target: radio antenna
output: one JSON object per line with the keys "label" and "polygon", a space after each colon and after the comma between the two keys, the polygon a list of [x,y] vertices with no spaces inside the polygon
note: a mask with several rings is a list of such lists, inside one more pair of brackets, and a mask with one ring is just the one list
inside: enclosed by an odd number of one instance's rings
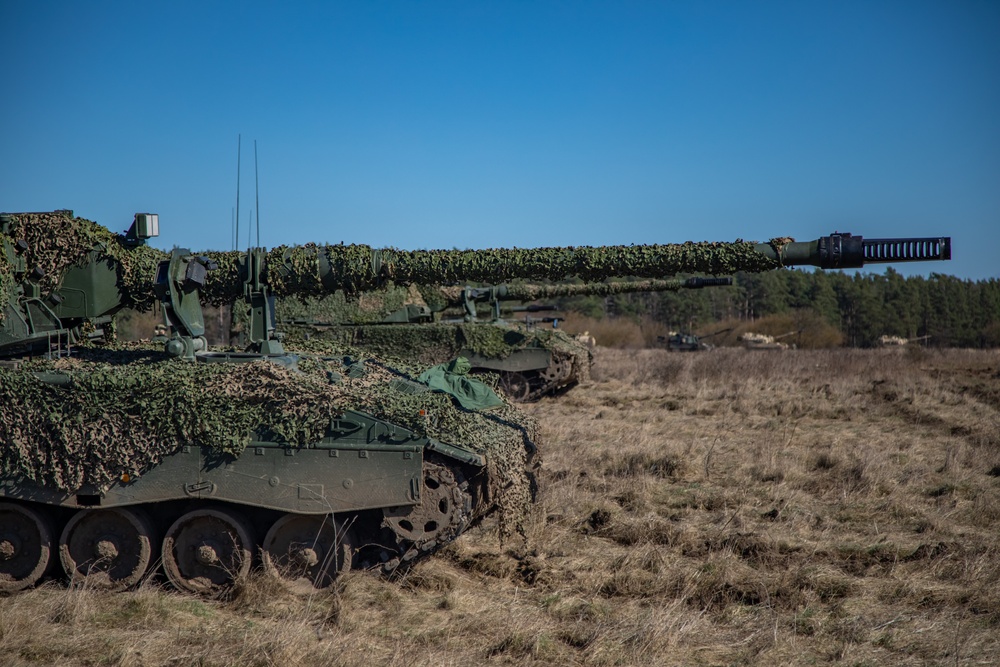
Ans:
{"label": "radio antenna", "polygon": [[236,250],[237,244],[237,239],[235,229],[236,222],[235,213],[235,209],[231,209],[231,241],[232,245],[231,250]]}
{"label": "radio antenna", "polygon": [[256,235],[257,247],[260,247],[259,201],[259,186],[257,160],[257,143],[254,139],[255,174],[255,207],[257,220],[256,231]]}
{"label": "radio antenna", "polygon": [[241,135],[238,134],[238,151],[237,174],[237,194],[235,214],[236,220],[235,235],[237,246],[239,242],[239,214],[240,192],[240,167]]}

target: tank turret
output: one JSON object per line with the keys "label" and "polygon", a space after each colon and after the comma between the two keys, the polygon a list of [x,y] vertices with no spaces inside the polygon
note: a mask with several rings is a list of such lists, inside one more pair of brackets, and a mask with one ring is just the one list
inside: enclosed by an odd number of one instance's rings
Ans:
{"label": "tank turret", "polygon": [[[339,290],[354,295],[390,284],[451,284],[477,281],[556,280],[572,276],[596,283],[614,275],[661,279],[680,272],[729,273],[808,263],[836,269],[860,262],[947,258],[948,239],[867,242],[848,235],[833,235],[804,245],[777,239],[768,244],[732,243],[466,251],[405,251],[346,245],[289,247],[233,252],[159,251],[145,243],[159,231],[156,214],[138,214],[126,234],[115,234],[68,211],[0,215],[0,482],[0,590],[11,592],[37,584],[58,560],[67,579],[119,590],[136,584],[161,562],[165,578],[182,591],[214,593],[248,572],[260,554],[264,569],[291,586],[310,591],[330,585],[337,573],[354,565],[390,571],[432,553],[488,514],[498,513],[501,536],[515,535],[531,500],[535,424],[457,362],[428,368],[412,363],[392,364],[347,347],[338,355],[290,353],[274,330],[274,298],[320,296]],[[244,351],[209,349],[201,305],[233,303],[240,298],[248,304],[248,348]],[[122,308],[151,310],[158,303],[168,332],[164,343],[116,344],[111,317]]]}

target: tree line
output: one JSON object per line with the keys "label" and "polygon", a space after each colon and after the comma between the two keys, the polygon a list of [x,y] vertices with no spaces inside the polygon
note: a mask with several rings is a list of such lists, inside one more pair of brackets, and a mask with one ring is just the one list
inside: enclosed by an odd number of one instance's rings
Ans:
{"label": "tree line", "polygon": [[1000,347],[1000,279],[972,281],[941,274],[905,277],[890,267],[883,274],[790,270],[753,274],[737,273],[734,286],[675,292],[624,294],[606,298],[581,297],[560,301],[560,307],[594,317],[616,316],[645,317],[675,330],[706,332],[713,323],[735,320],[752,321],[771,315],[802,311],[814,313],[843,333],[846,346],[873,347],[883,335],[908,339],[927,337],[926,344],[943,347]]}

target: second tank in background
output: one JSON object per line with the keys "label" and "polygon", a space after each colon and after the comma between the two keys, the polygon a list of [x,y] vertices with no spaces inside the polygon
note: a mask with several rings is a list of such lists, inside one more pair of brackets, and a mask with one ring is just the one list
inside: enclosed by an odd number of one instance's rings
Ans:
{"label": "second tank in background", "polygon": [[589,378],[594,339],[586,334],[574,335],[559,329],[560,318],[543,314],[557,309],[547,304],[512,305],[516,303],[576,296],[609,296],[626,293],[669,291],[733,284],[730,278],[692,278],[685,280],[648,280],[644,281],[545,285],[515,284],[481,287],[395,287],[349,300],[340,293],[319,299],[282,299],[276,307],[279,327],[294,342],[333,350],[343,346],[359,347],[377,355],[410,359],[422,363],[439,364],[461,355],[469,360],[474,372],[496,372],[506,393],[515,401],[527,401],[566,390]]}

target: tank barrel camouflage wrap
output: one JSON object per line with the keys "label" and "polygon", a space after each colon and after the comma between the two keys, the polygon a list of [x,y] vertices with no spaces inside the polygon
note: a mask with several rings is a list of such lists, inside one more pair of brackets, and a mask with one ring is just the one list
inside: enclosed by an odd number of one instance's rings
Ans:
{"label": "tank barrel camouflage wrap", "polygon": [[[728,274],[737,271],[760,272],[778,268],[778,263],[755,251],[754,243],[736,242],[732,243],[694,243],[667,245],[466,250],[418,250],[375,249],[364,245],[337,245],[276,248],[268,253],[268,262],[274,275],[269,278],[276,296],[317,296],[339,290],[350,295],[381,288],[391,282],[398,284],[438,285],[507,282],[515,280],[554,281],[575,277],[589,283],[599,282],[611,277],[663,278],[682,273]],[[236,272],[224,268],[238,266],[239,253],[209,254],[223,268],[211,277],[206,289],[210,298],[226,300],[236,294]]]}
{"label": "tank barrel camouflage wrap", "polygon": [[[364,245],[314,245],[276,248],[268,253],[268,263],[277,274],[269,279],[277,296],[304,295],[316,296],[339,290],[351,295],[380,288],[389,283],[435,285],[475,282],[493,283],[517,280],[557,281],[575,277],[592,284],[614,277],[661,279],[683,273],[730,274],[737,272],[759,273],[787,266],[816,266],[827,269],[859,268],[868,263],[940,260],[950,259],[950,238],[864,240],[849,234],[835,234],[812,241],[798,242],[782,237],[763,244],[741,241],[589,247],[554,247],[529,249],[435,250],[402,251],[393,248],[377,249]],[[237,296],[239,253],[209,253],[223,269],[211,276],[206,290],[210,299],[224,301]]]}
{"label": "tank barrel camouflage wrap", "polygon": [[[516,280],[557,281],[575,277],[592,284],[615,276],[661,279],[683,273],[730,274],[740,271],[755,273],[787,266],[811,265],[826,268],[852,268],[875,262],[920,261],[950,259],[950,238],[865,240],[849,234],[835,234],[812,241],[799,242],[779,237],[766,244],[741,241],[592,247],[558,247],[527,249],[435,250],[404,251],[392,248],[377,249],[366,245],[326,245],[280,246],[266,253],[267,281],[274,296],[321,296],[338,290],[351,295],[378,289],[389,283],[435,285],[476,282],[495,283]],[[151,304],[157,264],[167,258],[167,254],[145,246],[130,247],[124,235],[117,235],[98,225],[65,211],[41,214],[3,214],[0,224],[5,248],[14,248],[18,239],[28,240],[27,264],[42,269],[50,284],[68,268],[83,261],[97,267],[106,259],[115,266],[119,307],[141,308]],[[245,252],[205,252],[218,268],[209,273],[201,294],[204,300],[215,305],[230,303],[243,296]],[[0,289],[10,291],[15,283],[11,249],[0,260]]]}
{"label": "tank barrel camouflage wrap", "polygon": [[651,280],[627,282],[623,281],[582,284],[558,284],[548,285],[526,284],[510,284],[493,287],[477,288],[444,287],[439,289],[450,306],[461,306],[464,302],[463,296],[468,295],[469,300],[529,301],[580,296],[598,296],[603,297],[621,294],[651,292],[678,291],[684,289],[698,289],[714,286],[732,286],[732,279],[728,277],[718,278],[706,278],[694,277],[689,279]]}

